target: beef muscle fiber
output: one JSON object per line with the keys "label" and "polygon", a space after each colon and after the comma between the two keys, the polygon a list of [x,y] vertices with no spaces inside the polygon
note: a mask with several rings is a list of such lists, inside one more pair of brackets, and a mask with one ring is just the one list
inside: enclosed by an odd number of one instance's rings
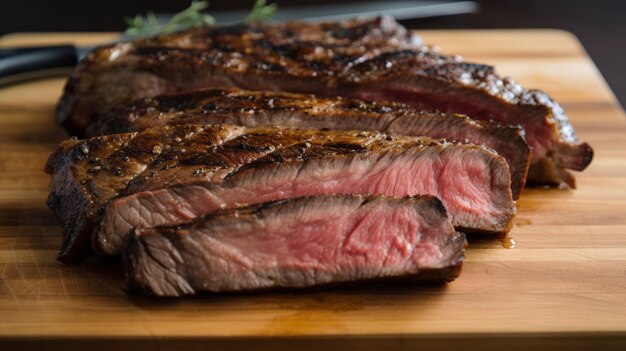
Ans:
{"label": "beef muscle fiber", "polygon": [[455,231],[440,201],[432,197],[389,198],[377,196],[333,195],[290,199],[216,212],[176,226],[150,228],[136,230],[124,252],[127,286],[160,296],[177,296],[194,294],[200,291],[216,292],[265,289],[278,287],[299,288],[317,285],[365,280],[399,278],[451,281],[459,274],[465,245],[464,234]]}

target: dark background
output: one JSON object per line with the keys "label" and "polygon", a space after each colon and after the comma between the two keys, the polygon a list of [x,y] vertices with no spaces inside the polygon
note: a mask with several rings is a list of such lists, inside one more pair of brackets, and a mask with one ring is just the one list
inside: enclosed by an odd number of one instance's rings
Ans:
{"label": "dark background", "polygon": [[[420,29],[473,28],[557,28],[567,30],[578,36],[622,104],[626,104],[626,81],[624,77],[626,61],[626,1],[595,0],[591,1],[574,0],[570,1],[532,0],[518,1],[477,0],[481,7],[480,13],[408,21],[402,22],[410,28]],[[60,0],[2,0],[0,7],[0,35],[13,32],[36,31],[120,31],[125,28],[123,17],[143,13],[149,9],[155,12],[176,12],[188,6],[191,0],[138,0],[116,1]],[[244,9],[250,8],[254,0],[211,1],[210,11]],[[269,0],[277,3],[282,7],[289,7],[295,5],[308,5],[338,2],[330,0]]]}

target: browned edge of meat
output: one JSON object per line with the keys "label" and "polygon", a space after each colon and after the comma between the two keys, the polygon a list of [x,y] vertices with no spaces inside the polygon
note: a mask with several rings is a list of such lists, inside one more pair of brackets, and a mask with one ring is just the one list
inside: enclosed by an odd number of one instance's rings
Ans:
{"label": "browned edge of meat", "polygon": [[[64,237],[58,259],[65,264],[81,260],[91,253],[91,234],[94,228],[98,224],[97,220],[102,214],[104,205],[110,200],[119,196],[133,180],[137,181],[148,174],[146,167],[158,161],[162,163],[154,167],[165,167],[169,158],[178,158],[174,153],[161,154],[166,148],[193,137],[197,148],[216,146],[244,132],[236,127],[217,126],[208,128],[190,126],[182,128],[168,128],[161,130],[157,128],[140,133],[132,133],[118,134],[84,140],[70,139],[62,142],[58,149],[50,156],[44,170],[52,176],[47,204],[54,212],[64,228]],[[200,131],[205,131],[200,135],[196,135]]]}
{"label": "browned edge of meat", "polygon": [[[166,50],[176,50],[183,47],[194,54],[195,58],[203,61],[217,63],[231,55],[240,56],[249,44],[257,45],[291,55],[308,54],[321,56],[325,45],[335,50],[337,63],[347,63],[349,58],[369,50],[382,51],[417,47],[422,44],[420,38],[400,25],[391,16],[372,19],[360,18],[346,21],[313,23],[288,22],[278,25],[257,24],[208,27],[175,33],[170,37],[163,37],[168,43],[157,38],[139,39],[135,41],[103,46],[93,51],[81,62],[70,76],[57,109],[57,116],[64,127],[74,135],[82,136],[94,115],[120,103],[129,102],[142,97],[154,96],[162,93],[193,89],[198,72],[186,62],[180,62],[178,74],[183,75],[189,84],[177,84],[178,88],[171,87],[167,76],[173,72],[144,61],[140,56],[127,62],[128,55],[145,44],[153,43]],[[261,71],[278,73],[279,65],[268,61],[255,64]],[[307,47],[306,52],[287,52],[295,39]],[[215,85],[219,87],[234,86],[232,82],[216,76]],[[308,61],[309,58],[292,56],[290,60]],[[242,57],[242,63],[248,60]],[[204,75],[212,72],[204,71]]]}
{"label": "browned edge of meat", "polygon": [[[509,170],[505,159],[487,148],[427,138],[406,137],[374,132],[303,130],[284,128],[250,128],[222,125],[183,125],[148,129],[141,132],[110,135],[84,140],[68,140],[50,157],[46,170],[53,175],[48,203],[60,219],[66,231],[60,260],[66,262],[78,261],[90,252],[86,241],[94,238],[97,249],[112,255],[119,254],[132,228],[177,223],[212,212],[224,206],[229,207],[294,197],[342,193],[357,193],[396,196],[430,194],[440,197],[450,212],[455,226],[496,233],[506,231],[516,211],[511,195]],[[97,235],[92,235],[91,227],[97,227]]]}
{"label": "browned edge of meat", "polygon": [[[443,205],[438,199],[429,196],[421,197],[391,198],[378,196],[332,195],[290,199],[259,204],[247,207],[219,211],[176,226],[136,230],[124,253],[127,285],[132,290],[139,290],[159,296],[174,296],[192,295],[202,291],[216,292],[269,289],[274,288],[301,288],[326,284],[402,277],[406,279],[424,278],[450,280],[457,277],[449,273],[459,273],[466,244],[464,234],[455,231]],[[425,277],[421,276],[424,271],[430,272]]]}
{"label": "browned edge of meat", "polygon": [[432,111],[419,111],[402,104],[369,102],[339,98],[320,98],[310,95],[288,93],[243,91],[235,89],[216,89],[147,98],[115,108],[95,121],[87,130],[87,136],[93,136],[136,131],[158,126],[190,124],[230,124],[248,127],[279,126],[294,128],[312,128],[338,130],[357,130],[380,131],[412,136],[425,136],[488,146],[507,159],[511,173],[511,184],[514,200],[518,199],[526,181],[530,159],[530,149],[524,139],[523,128],[484,121],[474,121],[464,115],[450,115]]}
{"label": "browned edge of meat", "polygon": [[311,93],[321,96],[341,96],[368,100],[404,102],[418,109],[436,109],[448,113],[461,113],[480,120],[494,120],[501,123],[522,126],[526,131],[526,139],[533,153],[528,182],[544,184],[566,184],[575,188],[575,179],[566,169],[581,171],[591,162],[593,151],[588,144],[579,142],[561,107],[542,91],[525,89],[509,78],[501,78],[491,66],[464,62],[459,56],[446,56],[420,43],[419,39],[390,18],[383,18],[311,24],[295,22],[199,28],[163,36],[103,47],[91,53],[72,73],[58,107],[58,116],[63,125],[73,133],[83,133],[93,117],[117,105],[141,98],[201,88],[236,87],[253,90]]}

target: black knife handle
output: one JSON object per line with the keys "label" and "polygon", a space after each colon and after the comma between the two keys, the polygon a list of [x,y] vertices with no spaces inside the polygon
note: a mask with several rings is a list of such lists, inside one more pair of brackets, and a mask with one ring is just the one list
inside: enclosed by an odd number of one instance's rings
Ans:
{"label": "black knife handle", "polygon": [[4,82],[15,82],[35,78],[38,72],[48,72],[47,76],[56,69],[62,68],[73,67],[77,64],[78,60],[76,47],[72,45],[58,45],[54,46],[27,47],[9,48],[0,48],[0,84]]}

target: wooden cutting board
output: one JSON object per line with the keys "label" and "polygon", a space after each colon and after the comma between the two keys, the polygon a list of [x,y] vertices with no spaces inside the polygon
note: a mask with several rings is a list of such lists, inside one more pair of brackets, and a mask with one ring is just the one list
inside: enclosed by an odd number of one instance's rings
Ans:
{"label": "wooden cutting board", "polygon": [[[64,266],[54,262],[62,232],[44,203],[49,179],[42,171],[45,160],[65,135],[53,121],[53,108],[61,92],[64,79],[51,79],[0,89],[0,350],[31,349],[72,349],[195,350],[209,347],[252,350],[279,349],[318,350],[322,348],[357,350],[405,350],[417,348],[504,350],[553,349],[626,349],[626,122],[624,113],[589,57],[572,34],[555,30],[503,30],[495,31],[421,31],[426,42],[438,44],[446,53],[462,53],[466,59],[495,64],[501,73],[512,76],[527,87],[541,87],[563,104],[581,139],[593,145],[596,155],[589,169],[578,176],[578,190],[526,189],[518,203],[519,211],[511,234],[516,248],[506,249],[499,240],[471,239],[462,276],[453,283],[441,286],[390,286],[302,292],[237,295],[211,295],[173,300],[127,295],[121,290],[123,275],[119,262],[103,262],[96,259],[75,266]],[[115,34],[20,34],[2,38],[0,46],[59,42],[96,43],[115,38]]]}

